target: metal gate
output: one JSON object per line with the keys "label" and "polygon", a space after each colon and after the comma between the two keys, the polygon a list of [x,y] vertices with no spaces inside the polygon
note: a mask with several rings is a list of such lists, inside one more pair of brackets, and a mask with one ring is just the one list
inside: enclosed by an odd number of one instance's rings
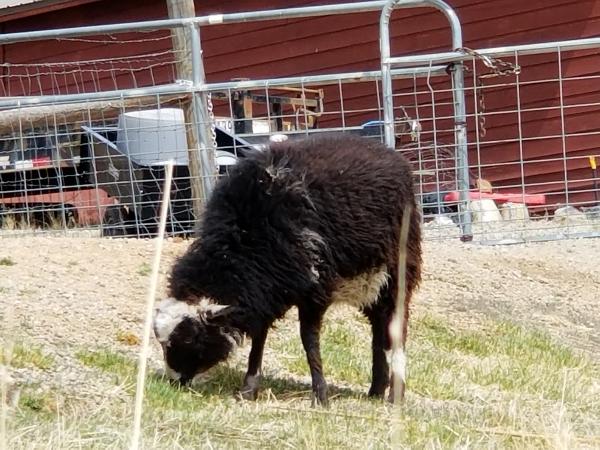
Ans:
{"label": "metal gate", "polygon": [[[365,2],[89,27],[0,35],[0,44],[8,46],[21,42],[51,41],[59,45],[103,45],[106,58],[16,64],[6,60],[2,64],[0,110],[0,235],[52,232],[117,236],[155,236],[165,159],[177,162],[170,203],[168,233],[190,234],[218,175],[222,177],[236,160],[276,139],[295,139],[314,133],[338,131],[380,140],[404,154],[413,165],[426,239],[458,238],[480,242],[509,242],[599,235],[597,172],[594,168],[594,140],[599,131],[593,118],[598,105],[592,86],[598,75],[571,65],[570,61],[585,58],[592,63],[600,41],[593,39],[473,51],[463,47],[460,23],[454,11],[441,0]],[[380,11],[381,70],[279,78],[206,81],[200,30],[210,26],[288,18],[357,14]],[[396,8],[435,7],[449,19],[448,53],[393,57],[390,53],[390,17]],[[187,39],[187,49],[175,46],[174,36]],[[556,76],[547,75],[555,67]]]}

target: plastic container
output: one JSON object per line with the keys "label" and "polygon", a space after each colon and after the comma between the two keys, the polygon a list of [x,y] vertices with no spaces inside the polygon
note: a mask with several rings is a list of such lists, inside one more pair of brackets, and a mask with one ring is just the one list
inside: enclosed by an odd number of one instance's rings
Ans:
{"label": "plastic container", "polygon": [[125,154],[135,162],[143,166],[164,165],[168,160],[173,159],[176,165],[188,165],[188,160],[186,130],[183,110],[175,108],[162,108],[154,110],[132,111],[120,115],[118,121],[117,146],[121,152]]}

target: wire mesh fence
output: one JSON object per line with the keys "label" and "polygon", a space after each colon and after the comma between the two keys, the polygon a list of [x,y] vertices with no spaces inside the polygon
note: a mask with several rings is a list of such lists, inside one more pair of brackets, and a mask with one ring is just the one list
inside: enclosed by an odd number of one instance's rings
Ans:
{"label": "wire mesh fence", "polygon": [[[205,179],[226,175],[229,168],[250,151],[259,151],[272,140],[297,139],[314,133],[345,132],[383,141],[385,127],[381,71],[333,74],[257,80],[240,78],[211,84],[182,77],[182,66],[197,66],[199,55],[175,49],[170,29],[47,38],[66,50],[62,55],[26,61],[16,42],[6,45],[0,72],[0,219],[2,234],[56,231],[67,233],[76,231],[105,236],[155,236],[165,160],[175,160],[167,233],[192,235],[208,188]],[[600,231],[596,135],[600,132],[595,117],[597,112],[598,42],[541,44],[479,53],[463,50],[461,59],[452,53],[399,58],[393,72],[393,106],[395,146],[411,163],[427,239],[462,237],[467,213],[475,242],[503,242],[597,235]],[[457,91],[465,95],[468,171],[463,171],[457,143]],[[205,153],[214,158],[214,166],[201,173],[196,156]],[[464,69],[465,89],[457,88],[452,71]],[[461,174],[468,173],[468,193],[461,185]],[[206,139],[211,140],[215,155],[209,154]]]}
{"label": "wire mesh fence", "polygon": [[[19,43],[5,44],[3,61],[0,65],[0,90],[5,104],[0,110],[0,222],[4,233],[79,229],[113,235],[129,232],[133,220],[136,235],[152,234],[155,227],[156,206],[163,171],[160,161],[173,157],[181,159],[187,150],[184,131],[192,125],[182,121],[179,113],[191,100],[184,92],[167,95],[144,95],[145,89],[175,83],[177,78],[177,65],[184,62],[183,52],[173,49],[169,30],[162,31],[60,38],[27,43],[29,52],[23,52]],[[177,231],[185,220],[185,198],[189,196],[189,173],[180,165],[177,173],[178,183],[172,198],[172,230]],[[64,52],[47,58],[41,52],[50,45],[65,47]],[[122,96],[125,89],[139,89],[138,95]],[[130,145],[126,134],[129,127],[137,140]],[[162,143],[167,146],[164,152],[157,149]],[[155,145],[150,147],[146,141],[155,139]],[[36,55],[35,61],[27,61],[32,55]]]}
{"label": "wire mesh fence", "polygon": [[[177,77],[176,64],[181,63],[186,56],[183,50],[173,50],[169,30],[160,32],[144,32],[113,35],[103,35],[77,38],[67,37],[27,43],[28,48],[24,55],[23,47],[18,44],[4,44],[5,55],[0,65],[0,94],[5,97],[78,94],[92,93],[150,86],[172,82]],[[64,48],[64,52],[47,57],[42,53],[50,45]],[[35,61],[28,61],[34,55]],[[64,57],[57,62],[56,57]]]}
{"label": "wire mesh fence", "polygon": [[599,156],[596,143],[598,128],[595,118],[598,108],[597,92],[593,80],[597,78],[597,54],[593,51],[580,49],[576,41],[564,47],[559,43],[541,48],[533,44],[501,55],[502,66],[515,68],[499,74],[490,58],[477,54],[467,62],[467,120],[471,200],[470,206],[476,239],[488,242],[516,242],[574,237],[598,237],[600,230],[599,214],[600,208],[596,160]]}

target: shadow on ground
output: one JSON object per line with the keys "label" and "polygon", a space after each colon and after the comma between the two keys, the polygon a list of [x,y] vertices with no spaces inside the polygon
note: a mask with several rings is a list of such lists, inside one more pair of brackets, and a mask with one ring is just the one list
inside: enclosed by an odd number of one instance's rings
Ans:
{"label": "shadow on ground", "polygon": [[[234,397],[242,384],[245,372],[234,368],[225,366],[215,368],[211,373],[201,380],[195,382],[188,386],[182,386],[169,380],[163,375],[159,373],[152,373],[148,379],[157,383],[171,384],[173,388],[183,392],[195,393],[204,397],[218,397],[223,398],[229,396]],[[260,386],[259,401],[271,396],[281,400],[288,400],[296,398],[310,397],[312,390],[310,383],[302,382],[289,378],[278,377],[263,375]],[[330,382],[328,389],[330,399],[337,398],[347,398],[362,399],[366,398],[366,392],[338,386]]]}

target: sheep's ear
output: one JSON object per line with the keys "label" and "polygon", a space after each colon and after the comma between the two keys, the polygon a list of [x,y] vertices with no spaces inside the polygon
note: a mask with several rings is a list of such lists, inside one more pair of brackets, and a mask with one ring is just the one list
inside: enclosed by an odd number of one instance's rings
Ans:
{"label": "sheep's ear", "polygon": [[207,319],[211,319],[216,317],[223,316],[227,314],[231,311],[232,307],[229,305],[213,304],[209,305],[201,311]]}
{"label": "sheep's ear", "polygon": [[226,315],[231,309],[231,305],[224,305],[216,303],[208,299],[202,298],[198,305],[198,312],[201,319],[207,320],[215,318],[221,316]]}

